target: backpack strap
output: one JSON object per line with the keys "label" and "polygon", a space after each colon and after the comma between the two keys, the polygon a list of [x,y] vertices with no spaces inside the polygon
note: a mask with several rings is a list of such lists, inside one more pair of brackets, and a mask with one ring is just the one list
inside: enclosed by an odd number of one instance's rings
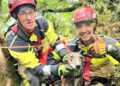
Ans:
{"label": "backpack strap", "polygon": [[36,21],[38,25],[39,28],[40,26],[41,31],[47,32],[48,28],[48,21],[44,18],[38,18]]}

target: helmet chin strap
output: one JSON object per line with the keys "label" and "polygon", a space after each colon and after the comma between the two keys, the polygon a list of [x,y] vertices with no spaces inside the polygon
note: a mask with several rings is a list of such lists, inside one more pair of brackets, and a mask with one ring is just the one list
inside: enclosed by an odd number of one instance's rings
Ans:
{"label": "helmet chin strap", "polygon": [[32,35],[30,34],[32,33],[27,33],[24,29],[23,25],[20,23],[19,19],[17,19],[17,23],[21,30],[28,36]]}

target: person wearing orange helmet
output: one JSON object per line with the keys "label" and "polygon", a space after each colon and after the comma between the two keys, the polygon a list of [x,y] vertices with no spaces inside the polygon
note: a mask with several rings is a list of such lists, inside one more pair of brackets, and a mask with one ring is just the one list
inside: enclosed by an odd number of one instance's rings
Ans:
{"label": "person wearing orange helmet", "polygon": [[[76,29],[76,34],[77,32],[78,37],[68,42],[69,48],[74,52],[80,52],[85,57],[85,65],[83,74],[83,78],[85,82],[85,86],[91,85],[90,84],[91,80],[92,81],[91,77],[95,76],[94,75],[98,77],[102,77],[103,76],[98,74],[102,74],[101,69],[106,69],[107,71],[111,71],[111,69],[113,74],[114,70],[114,67],[113,69],[112,65],[116,64],[119,64],[120,60],[120,43],[116,40],[112,38],[105,36],[99,36],[95,34],[95,32],[97,28],[97,24],[98,22],[96,14],[94,10],[90,7],[84,7],[86,8],[82,8],[76,11],[73,17],[73,23]],[[104,64],[108,65],[109,63],[111,66],[108,66],[108,68],[104,67],[100,69]],[[95,71],[95,69],[100,70],[99,73],[89,72],[91,71]],[[110,73],[111,75],[111,72],[109,72],[107,73],[107,77]],[[95,75],[96,74],[98,75]]]}
{"label": "person wearing orange helmet", "polygon": [[[59,64],[55,64],[54,60],[52,60],[50,59],[54,58],[55,51],[53,54],[51,50],[50,52],[47,56],[50,60],[50,61],[47,62],[45,56],[43,56],[43,50],[48,48],[49,45],[48,44],[52,43],[59,39],[59,37],[54,33],[54,29],[52,27],[51,23],[44,18],[42,18],[36,19],[36,10],[35,10],[37,2],[36,0],[10,0],[9,4],[10,12],[11,16],[16,19],[17,22],[11,26],[9,28],[6,34],[6,37],[7,45],[10,46],[9,51],[11,56],[18,62],[19,66],[18,71],[23,81],[23,86],[41,86],[42,78],[42,76],[50,76],[52,75],[57,76],[66,75],[66,76],[70,74],[70,69],[72,69],[67,66],[69,65]],[[53,46],[56,51],[60,56],[64,56],[63,55],[60,51],[66,47],[62,44],[64,43],[60,43]],[[43,57],[45,57],[45,62],[44,59],[41,60],[42,56]],[[45,46],[40,47],[43,43]],[[40,57],[40,61],[39,63],[39,59]],[[16,49],[15,47],[16,45]],[[20,47],[22,48],[19,48]]]}

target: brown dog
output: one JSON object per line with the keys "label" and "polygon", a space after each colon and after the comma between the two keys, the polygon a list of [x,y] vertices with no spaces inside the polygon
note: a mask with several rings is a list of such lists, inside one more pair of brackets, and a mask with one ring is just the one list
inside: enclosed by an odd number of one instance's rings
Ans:
{"label": "brown dog", "polygon": [[[81,54],[79,53],[71,52],[73,53],[71,53],[66,56],[65,55],[64,62],[65,63],[67,63],[72,69],[76,71],[79,70],[79,72],[82,71],[83,65],[83,58]],[[62,85],[60,86],[80,86],[80,80],[82,79],[78,78],[76,79],[74,78],[70,78],[69,81],[67,77],[66,79],[63,75],[61,78]],[[72,75],[71,73],[71,77],[74,77],[74,71]]]}

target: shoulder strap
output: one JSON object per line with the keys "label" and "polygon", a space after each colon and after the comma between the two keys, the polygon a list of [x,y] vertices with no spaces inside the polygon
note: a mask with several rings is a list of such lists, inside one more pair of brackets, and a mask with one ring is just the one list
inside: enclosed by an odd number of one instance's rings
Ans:
{"label": "shoulder strap", "polygon": [[17,24],[15,23],[11,25],[7,30],[4,35],[5,37],[6,35],[9,31],[14,30],[12,31],[16,33],[18,31],[17,26]]}
{"label": "shoulder strap", "polygon": [[[17,24],[13,24],[15,25],[10,26],[7,32],[11,31],[11,30],[21,39],[28,42],[30,41],[26,39],[19,35],[18,30],[19,26]],[[6,34],[7,34],[7,33],[6,32]]]}

